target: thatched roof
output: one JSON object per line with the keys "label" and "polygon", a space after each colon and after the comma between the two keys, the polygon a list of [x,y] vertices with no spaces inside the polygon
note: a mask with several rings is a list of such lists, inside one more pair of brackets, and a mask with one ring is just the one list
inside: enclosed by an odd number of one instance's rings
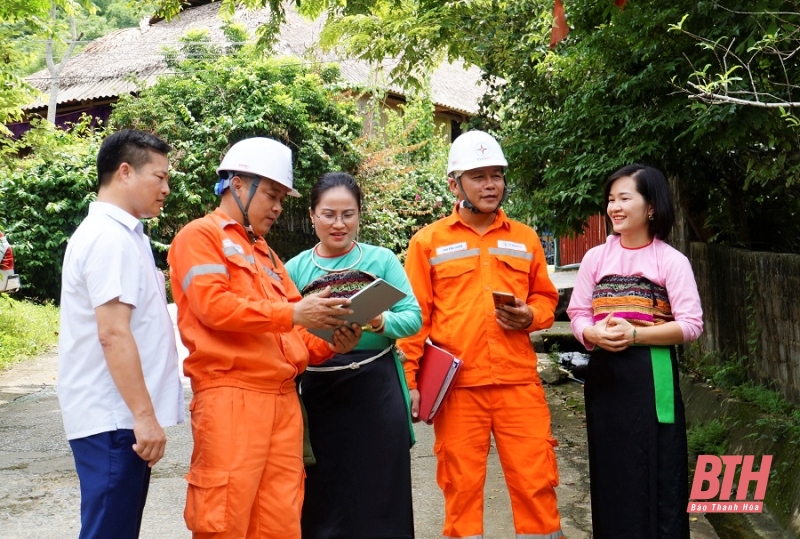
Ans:
{"label": "thatched roof", "polygon": [[[212,3],[185,10],[172,21],[160,21],[152,25],[144,23],[138,28],[130,28],[116,31],[92,42],[79,54],[69,60],[61,75],[58,103],[63,104],[110,98],[137,90],[136,79],[152,85],[158,76],[173,73],[164,61],[163,47],[180,48],[180,37],[190,29],[207,29],[213,43],[226,44],[222,29],[222,20],[218,17],[219,3]],[[478,101],[486,89],[480,84],[480,71],[475,67],[465,70],[462,64],[444,62],[431,76],[433,102],[438,107],[473,115],[478,109]],[[287,6],[286,19],[274,51],[279,55],[307,57],[317,42],[323,24],[319,21],[310,22]],[[339,65],[344,79],[358,86],[376,83],[376,71],[365,61],[340,59],[330,53],[322,54],[313,52],[313,59],[324,61],[336,61]],[[44,93],[43,99],[24,107],[28,110],[46,107],[51,77],[46,69],[27,77],[29,82]],[[264,9],[255,11],[238,10],[234,19],[246,25],[252,36],[257,27],[269,19],[269,11]],[[403,90],[397,85],[386,87],[390,92],[403,95]],[[390,60],[383,63],[386,74],[393,65]]]}

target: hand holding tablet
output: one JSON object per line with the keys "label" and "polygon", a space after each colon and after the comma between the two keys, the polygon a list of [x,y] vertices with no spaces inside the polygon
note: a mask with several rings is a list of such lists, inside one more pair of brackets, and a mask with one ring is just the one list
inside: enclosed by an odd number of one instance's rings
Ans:
{"label": "hand holding tablet", "polygon": [[[390,309],[393,305],[406,296],[406,294],[382,279],[377,279],[350,298],[350,303],[347,307],[353,313],[337,317],[342,320],[342,325],[354,323],[363,326],[385,311]],[[329,342],[333,342],[334,329],[307,329],[313,334]]]}

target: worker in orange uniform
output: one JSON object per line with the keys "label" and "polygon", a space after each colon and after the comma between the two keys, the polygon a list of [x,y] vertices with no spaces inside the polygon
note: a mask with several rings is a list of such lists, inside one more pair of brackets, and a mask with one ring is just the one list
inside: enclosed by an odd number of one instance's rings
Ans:
{"label": "worker in orange uniform", "polygon": [[[329,298],[329,289],[303,299],[280,261],[263,238],[280,214],[285,196],[300,196],[293,188],[291,150],[277,141],[258,137],[239,141],[229,149],[217,171],[221,178],[214,191],[222,198],[215,212],[187,224],[175,237],[168,255],[173,295],[178,308],[178,328],[189,354],[184,363],[184,373],[190,378],[194,397],[190,406],[194,446],[187,480],[189,484],[184,519],[194,538],[224,538],[299,539],[304,476],[302,416],[294,381],[310,362],[320,363],[337,352],[344,353],[356,346],[361,333],[360,327],[344,328],[335,316],[348,311],[349,300]],[[334,346],[308,333],[304,328],[337,328]]]}
{"label": "worker in orange uniform", "polygon": [[[416,378],[426,339],[463,360],[463,368],[434,422],[437,481],[446,498],[443,538],[483,538],[483,496],[490,437],[493,433],[509,493],[517,538],[558,539],[562,534],[554,487],[559,483],[550,416],[528,333],[552,326],[558,293],[548,277],[545,257],[537,234],[530,227],[508,218],[500,206],[507,196],[504,173],[507,163],[499,143],[486,132],[468,131],[457,138],[450,148],[447,171],[450,190],[459,200],[452,214],[421,229],[410,241],[405,267],[422,312],[423,328],[418,334],[398,341],[408,360],[404,364],[412,401],[412,416],[418,416],[419,398]],[[514,305],[495,307],[493,291],[514,294]]]}

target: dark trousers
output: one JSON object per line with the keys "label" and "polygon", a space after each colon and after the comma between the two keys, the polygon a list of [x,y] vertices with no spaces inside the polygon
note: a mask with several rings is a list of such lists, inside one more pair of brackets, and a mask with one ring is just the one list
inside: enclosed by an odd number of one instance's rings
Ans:
{"label": "dark trousers", "polygon": [[132,449],[135,438],[132,430],[116,430],[69,441],[74,457],[81,490],[81,528],[79,539],[134,539],[138,538],[150,480],[150,467]]}
{"label": "dark trousers", "polygon": [[652,365],[649,346],[633,346],[621,352],[614,353],[597,348],[592,352],[586,376],[585,395],[590,473],[591,504],[594,539],[634,538],[639,539],[689,539],[688,489],[688,463],[685,412],[680,391],[676,358],[672,353],[675,423],[661,424],[657,419]]}

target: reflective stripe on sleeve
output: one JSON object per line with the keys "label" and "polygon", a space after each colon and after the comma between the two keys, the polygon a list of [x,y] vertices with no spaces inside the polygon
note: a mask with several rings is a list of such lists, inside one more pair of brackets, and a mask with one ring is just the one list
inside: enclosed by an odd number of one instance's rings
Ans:
{"label": "reflective stripe on sleeve", "polygon": [[[514,257],[523,259],[528,260],[532,260],[533,254],[529,252],[517,251],[512,249],[498,248],[489,248],[489,254],[496,255],[501,255]],[[530,537],[536,537],[535,535]],[[547,537],[546,535],[541,537]]]}
{"label": "reflective stripe on sleeve", "polygon": [[226,257],[238,256],[242,256],[247,262],[251,264],[255,264],[255,259],[254,255],[245,255],[241,247],[237,245],[232,246],[224,247],[223,252]]}
{"label": "reflective stripe on sleeve", "polygon": [[181,284],[184,291],[186,290],[194,277],[199,275],[212,274],[222,274],[229,276],[228,272],[225,266],[221,264],[201,264],[193,267],[188,271]]}
{"label": "reflective stripe on sleeve", "polygon": [[564,537],[563,531],[559,530],[558,531],[546,534],[517,534],[515,539],[559,539]]}
{"label": "reflective stripe on sleeve", "polygon": [[263,268],[268,275],[274,279],[280,282],[282,281],[282,278],[270,268],[264,265],[262,265]]}
{"label": "reflective stripe on sleeve", "polygon": [[[559,539],[564,537],[563,531],[559,530],[558,531],[546,534],[516,534],[516,539]],[[458,539],[483,539],[483,535],[472,535],[474,536],[460,537]],[[457,539],[449,536],[448,536],[442,536],[442,539]]]}
{"label": "reflective stripe on sleeve", "polygon": [[480,250],[481,249],[477,248],[472,249],[443,254],[429,259],[430,266],[434,266],[440,264],[447,261],[464,258],[475,257],[480,256]]}

